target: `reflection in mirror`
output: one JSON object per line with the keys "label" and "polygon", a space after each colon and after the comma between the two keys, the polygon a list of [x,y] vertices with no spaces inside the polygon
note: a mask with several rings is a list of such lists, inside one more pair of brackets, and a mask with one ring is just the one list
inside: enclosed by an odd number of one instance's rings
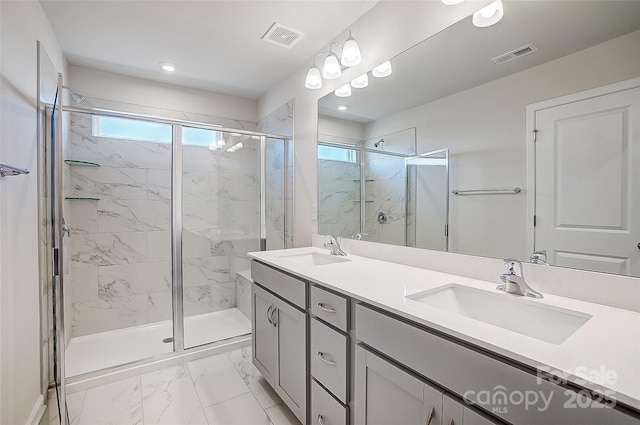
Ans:
{"label": "reflection in mirror", "polygon": [[[449,150],[450,190],[486,190],[491,192],[475,196],[450,196],[448,251],[452,252],[528,261],[532,251],[547,250],[550,264],[607,272],[640,276],[640,235],[634,233],[640,225],[640,194],[632,182],[640,179],[637,130],[638,107],[634,102],[626,109],[615,106],[619,114],[564,129],[571,132],[571,139],[546,139],[545,135],[554,134],[560,123],[550,119],[551,126],[541,131],[537,114],[527,106],[587,91],[586,97],[595,97],[593,89],[627,81],[625,89],[633,89],[640,74],[640,55],[635,54],[640,43],[640,1],[514,1],[504,0],[504,18],[496,25],[486,28],[475,28],[468,17],[391,60],[394,73],[386,78],[369,78],[369,87],[353,90],[350,97],[337,99],[332,92],[319,101],[319,140],[339,141],[343,137],[372,142],[405,128],[415,128],[417,152],[428,152],[448,146]],[[551,156],[543,162],[533,147],[534,129],[539,129],[537,148],[543,140],[549,140]],[[589,225],[591,229],[583,233],[583,241],[561,246],[562,238]],[[603,228],[614,234],[626,234],[627,238],[601,240],[590,236],[602,233]],[[543,197],[557,198],[559,203],[545,207],[547,212],[534,208]],[[561,228],[563,236],[540,234],[542,223],[553,229]],[[408,227],[398,226],[399,233],[391,243],[406,239]],[[519,193],[503,194],[492,190],[521,187]],[[416,216],[428,213],[416,204]],[[337,104],[347,105],[347,109],[339,112]],[[613,139],[606,128],[621,136]],[[617,245],[625,245],[625,250],[610,249]],[[637,103],[637,91],[629,95]],[[586,133],[603,137],[580,137]],[[592,194],[593,182],[600,182]],[[576,116],[567,120],[576,124]],[[611,142],[616,148],[605,148]],[[559,175],[557,166],[564,167]]]}

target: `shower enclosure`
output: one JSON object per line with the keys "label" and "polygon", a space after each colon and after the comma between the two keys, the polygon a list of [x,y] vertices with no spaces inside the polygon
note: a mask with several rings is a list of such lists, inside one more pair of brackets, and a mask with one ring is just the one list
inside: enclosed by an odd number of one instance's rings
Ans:
{"label": "shower enclosure", "polygon": [[404,131],[395,134],[363,142],[355,141],[351,144],[322,141],[318,141],[318,178],[319,204],[318,229],[319,233],[391,244],[441,250],[448,250],[448,148],[415,156],[413,147],[408,147],[413,139],[410,131]]}
{"label": "shower enclosure", "polygon": [[292,141],[284,137],[251,131],[221,128],[215,125],[110,111],[59,106],[64,90],[60,75],[54,102],[42,108],[44,142],[40,172],[48,189],[41,208],[43,226],[43,264],[54,264],[44,273],[51,275],[50,328],[54,375],[47,381],[58,383],[59,399],[64,401],[64,381],[98,375],[118,367],[170,356],[197,347],[250,338],[249,292],[236,284],[236,276],[251,268],[246,252],[287,247],[288,204],[292,174],[286,160],[291,157]]}

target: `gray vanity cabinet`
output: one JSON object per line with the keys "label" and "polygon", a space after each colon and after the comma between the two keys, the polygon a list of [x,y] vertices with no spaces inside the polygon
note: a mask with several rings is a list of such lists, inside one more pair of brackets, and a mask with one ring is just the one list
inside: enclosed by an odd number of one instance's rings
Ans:
{"label": "gray vanity cabinet", "polygon": [[382,425],[395,424],[418,425],[449,425],[442,423],[442,411],[443,393],[412,375],[360,346],[356,346],[355,362],[355,423],[365,425]]}
{"label": "gray vanity cabinet", "polygon": [[[252,320],[253,330],[252,357],[253,363],[290,409],[302,423],[307,423],[307,394],[308,390],[307,355],[307,338],[308,314],[302,309],[284,300],[278,295],[286,295],[286,290],[283,294],[278,294],[280,273],[270,269],[266,276],[260,272],[253,274],[255,282],[252,286]],[[263,287],[263,283],[275,292],[270,292]],[[299,281],[302,286],[306,291],[306,282]],[[285,279],[294,279],[289,276],[282,274]]]}

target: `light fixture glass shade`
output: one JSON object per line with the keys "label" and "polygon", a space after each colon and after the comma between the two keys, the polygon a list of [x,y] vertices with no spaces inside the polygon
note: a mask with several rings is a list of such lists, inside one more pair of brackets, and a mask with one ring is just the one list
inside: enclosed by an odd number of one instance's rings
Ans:
{"label": "light fixture glass shade", "polygon": [[501,20],[503,16],[503,5],[501,0],[496,0],[473,14],[472,23],[477,27],[487,27],[495,24]]}
{"label": "light fixture glass shade", "polygon": [[451,6],[452,5],[456,5],[461,3],[465,1],[466,0],[441,0],[443,4]]}
{"label": "light fixture glass shade", "polygon": [[334,53],[330,53],[325,59],[323,67],[322,76],[327,79],[338,79],[341,75],[341,69],[340,64],[337,57]]}
{"label": "light fixture glass shade", "polygon": [[351,86],[355,88],[364,88],[368,86],[368,75],[369,74],[365,73],[350,82]]}
{"label": "light fixture glass shade", "polygon": [[335,95],[339,97],[347,97],[351,96],[351,88],[350,84],[345,84],[340,87],[334,91]]}
{"label": "light fixture glass shade", "polygon": [[392,69],[390,61],[385,61],[385,62],[379,65],[372,70],[372,75],[379,78],[388,76],[392,74]]}
{"label": "light fixture glass shade", "polygon": [[322,78],[319,70],[316,66],[312,66],[309,70],[306,77],[305,83],[305,87],[309,89],[318,89],[322,88]]}
{"label": "light fixture glass shade", "polygon": [[345,66],[352,67],[357,65],[361,63],[361,53],[358,45],[356,41],[351,36],[346,42],[342,50],[341,60],[341,64]]}

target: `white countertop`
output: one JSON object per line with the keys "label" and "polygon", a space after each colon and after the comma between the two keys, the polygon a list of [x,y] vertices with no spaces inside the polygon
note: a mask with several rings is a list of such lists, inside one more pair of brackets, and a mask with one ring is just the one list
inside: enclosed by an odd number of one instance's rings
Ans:
{"label": "white countertop", "polygon": [[527,365],[533,368],[546,371],[584,387],[597,391],[640,411],[640,313],[547,294],[541,299],[526,298],[533,302],[589,314],[593,317],[561,344],[553,344],[479,321],[422,304],[404,297],[454,283],[512,297],[516,296],[502,293],[495,288],[499,282],[497,272],[495,283],[348,254],[344,262],[316,266],[299,264],[285,257],[314,252],[328,254],[327,250],[309,247],[292,249],[248,253],[250,257],[365,302]]}

